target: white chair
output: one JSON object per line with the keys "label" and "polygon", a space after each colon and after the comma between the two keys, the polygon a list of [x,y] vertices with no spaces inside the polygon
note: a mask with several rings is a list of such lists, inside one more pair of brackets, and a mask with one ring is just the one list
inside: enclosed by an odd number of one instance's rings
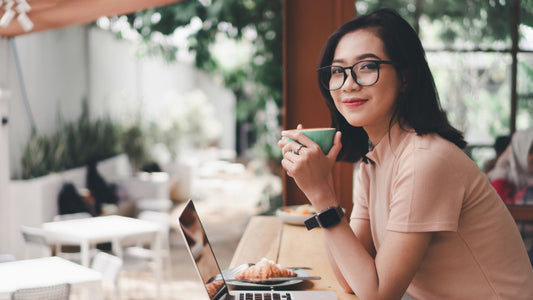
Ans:
{"label": "white chair", "polygon": [[94,257],[91,264],[91,268],[101,273],[104,281],[108,285],[112,285],[114,289],[115,293],[115,298],[120,300],[120,289],[118,284],[120,272],[122,268],[123,262],[119,257],[103,252],[98,252]]}
{"label": "white chair", "polygon": [[[154,276],[156,289],[159,291],[162,280],[162,278],[156,274],[163,275],[161,271],[166,271],[169,277],[171,276],[170,251],[169,245],[170,217],[168,213],[152,211],[142,211],[137,218],[160,225],[160,234],[162,238],[162,246],[160,252],[156,252],[156,250],[143,247],[143,244],[140,245],[125,247],[122,252],[123,266],[123,270],[127,272],[133,271],[137,272],[148,269],[152,270]],[[161,265],[156,263],[156,257],[160,257],[167,262]]]}
{"label": "white chair", "polygon": [[67,283],[63,284],[48,286],[20,289],[13,293],[11,299],[14,300],[68,300],[70,296],[70,285]]}
{"label": "white chair", "polygon": [[45,235],[44,230],[39,228],[22,225],[21,227],[21,232],[24,240],[26,244],[25,251],[25,258],[30,258],[31,248],[35,248],[39,249],[39,257],[51,256],[52,252],[51,248],[53,245],[48,242]]}
{"label": "white chair", "polygon": [[138,219],[155,223],[159,225],[162,239],[162,249],[164,258],[170,258],[170,240],[169,242],[170,234],[170,217],[169,213],[153,211],[143,211],[138,215]]}
{"label": "white chair", "polygon": [[[160,226],[160,234],[162,239],[161,256],[166,262],[167,270],[171,270],[170,243],[169,239],[170,231],[170,216],[168,213],[153,211],[143,211],[139,213],[138,218],[145,221],[152,222]],[[139,268],[149,266],[145,263],[153,260],[156,254],[153,249],[143,248],[141,244],[136,246],[128,247],[124,249],[123,253],[124,265],[126,269]]]}

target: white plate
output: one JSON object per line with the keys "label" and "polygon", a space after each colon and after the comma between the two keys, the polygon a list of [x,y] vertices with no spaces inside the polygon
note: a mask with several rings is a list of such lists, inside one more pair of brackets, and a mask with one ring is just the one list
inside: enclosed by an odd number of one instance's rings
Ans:
{"label": "white plate", "polygon": [[[262,288],[279,287],[283,287],[292,286],[300,283],[304,280],[298,279],[296,280],[291,280],[279,282],[258,283],[239,281],[232,281],[226,283],[235,287],[255,288],[258,289]],[[225,279],[234,279],[236,275],[250,266],[248,264],[244,264],[237,267],[229,269],[223,270],[222,273]],[[307,271],[300,269],[290,269],[293,271],[299,276],[309,276],[309,273]]]}
{"label": "white plate", "polygon": [[303,214],[291,213],[284,211],[288,209],[293,210],[299,207],[299,205],[295,205],[297,206],[287,206],[279,208],[276,211],[276,215],[280,217],[282,221],[289,224],[298,225],[304,225],[304,221],[311,217],[313,215],[309,214]]}

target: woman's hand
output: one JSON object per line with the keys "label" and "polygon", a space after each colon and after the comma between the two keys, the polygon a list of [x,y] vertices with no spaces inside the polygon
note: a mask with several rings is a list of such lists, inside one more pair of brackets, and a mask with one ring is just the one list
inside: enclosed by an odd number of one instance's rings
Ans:
{"label": "woman's hand", "polygon": [[[282,151],[283,157],[281,164],[289,176],[293,178],[298,186],[304,193],[316,209],[320,210],[328,207],[334,205],[335,198],[331,181],[331,171],[342,146],[341,141],[341,132],[335,134],[333,145],[327,155],[324,155],[320,147],[314,142],[299,131],[282,131],[282,137],[278,144]],[[287,138],[290,138],[296,141],[288,142]],[[303,129],[302,125],[298,125],[297,129]],[[329,199],[329,203],[325,203],[325,199]]]}

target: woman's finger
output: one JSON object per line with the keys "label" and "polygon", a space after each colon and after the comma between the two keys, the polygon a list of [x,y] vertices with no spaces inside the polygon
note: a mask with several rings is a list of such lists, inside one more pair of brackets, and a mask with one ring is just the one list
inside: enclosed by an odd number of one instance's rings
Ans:
{"label": "woman's finger", "polygon": [[301,132],[297,130],[285,130],[287,131],[282,131],[282,136],[297,141],[305,147],[311,147],[314,143],[313,141],[306,136]]}
{"label": "woman's finger", "polygon": [[285,155],[289,153],[296,154],[298,154],[301,150],[303,147],[304,146],[295,141],[292,141],[288,143],[282,148],[282,152],[284,156]]}
{"label": "woman's finger", "polygon": [[327,155],[328,159],[332,160],[336,160],[337,157],[339,153],[342,148],[342,144],[341,140],[342,134],[339,130],[335,134],[334,138],[333,145]]}

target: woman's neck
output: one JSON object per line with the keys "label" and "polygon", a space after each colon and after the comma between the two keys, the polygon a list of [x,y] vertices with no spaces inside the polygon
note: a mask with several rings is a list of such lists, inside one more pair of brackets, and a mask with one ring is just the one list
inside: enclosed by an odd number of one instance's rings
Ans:
{"label": "woman's neck", "polygon": [[397,121],[394,121],[391,123],[384,124],[387,126],[364,126],[363,128],[367,134],[372,145],[375,146],[380,142],[383,137],[389,133],[390,129],[391,128],[395,125]]}

